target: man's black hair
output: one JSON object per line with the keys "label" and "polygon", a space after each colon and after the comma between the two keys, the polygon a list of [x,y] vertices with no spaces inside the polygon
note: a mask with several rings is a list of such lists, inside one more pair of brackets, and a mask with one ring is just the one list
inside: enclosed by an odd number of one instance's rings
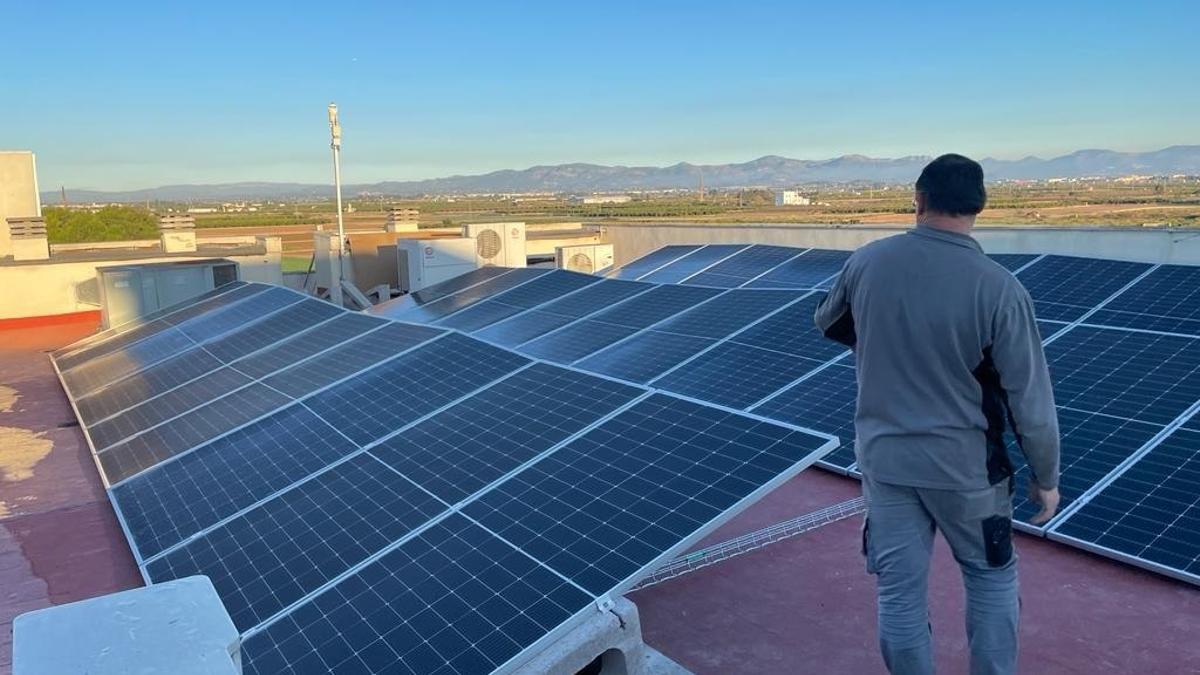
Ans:
{"label": "man's black hair", "polygon": [[987,197],[984,182],[983,170],[980,164],[964,156],[956,154],[945,154],[936,158],[925,167],[915,185],[916,190],[925,196],[927,210],[944,213],[952,216],[975,215],[981,212],[985,206]]}

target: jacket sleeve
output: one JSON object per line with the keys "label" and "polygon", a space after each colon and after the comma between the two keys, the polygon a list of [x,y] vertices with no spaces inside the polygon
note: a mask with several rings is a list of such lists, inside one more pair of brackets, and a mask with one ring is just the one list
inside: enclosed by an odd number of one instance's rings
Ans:
{"label": "jacket sleeve", "polygon": [[815,312],[814,321],[817,328],[825,337],[852,348],[856,345],[857,340],[850,301],[850,276],[848,272],[851,263],[849,259],[830,291],[819,304]]}
{"label": "jacket sleeve", "polygon": [[1023,287],[1019,288],[997,314],[993,331],[992,356],[1005,397],[1012,426],[1036,484],[1044,490],[1058,486],[1060,451],[1058,421],[1049,372],[1036,322],[1032,300]]}

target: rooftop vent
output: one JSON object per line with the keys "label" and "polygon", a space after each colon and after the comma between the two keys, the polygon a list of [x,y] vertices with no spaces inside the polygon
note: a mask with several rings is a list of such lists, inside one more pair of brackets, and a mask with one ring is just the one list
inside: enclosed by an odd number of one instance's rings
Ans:
{"label": "rooftop vent", "polygon": [[195,219],[193,215],[179,214],[159,216],[159,226],[163,253],[172,253],[193,252],[197,250],[195,230]]}
{"label": "rooftop vent", "polygon": [[12,253],[14,261],[45,260],[49,259],[49,250],[46,226],[43,217],[14,217],[7,219],[11,240]]}

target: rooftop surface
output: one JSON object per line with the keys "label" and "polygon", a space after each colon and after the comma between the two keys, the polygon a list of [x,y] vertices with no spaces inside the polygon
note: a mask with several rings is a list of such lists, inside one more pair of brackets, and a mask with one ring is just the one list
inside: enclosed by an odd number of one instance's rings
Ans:
{"label": "rooftop surface", "polygon": [[[141,578],[103,490],[87,446],[45,353],[96,330],[94,319],[43,327],[0,329],[0,590],[0,674],[11,670],[11,620],[29,610],[140,586]],[[884,672],[875,645],[873,579],[865,574],[858,550],[858,519],[848,519],[631,594],[640,609],[646,641],[696,673],[768,673],[791,672],[856,673]],[[1200,620],[1200,592],[1194,587],[1040,539],[1018,537],[1023,590],[1022,673],[1191,672],[1200,664],[1200,641],[1195,640],[1195,627]],[[858,483],[813,469],[801,474],[713,534],[703,545],[737,536],[857,496]],[[939,542],[935,558],[931,606],[939,668],[944,672],[966,672],[966,647],[962,627],[962,585],[949,551]]]}

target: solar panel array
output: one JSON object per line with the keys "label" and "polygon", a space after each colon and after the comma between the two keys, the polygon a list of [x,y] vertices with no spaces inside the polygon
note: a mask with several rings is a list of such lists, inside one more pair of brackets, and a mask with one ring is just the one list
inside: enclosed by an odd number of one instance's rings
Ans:
{"label": "solar panel array", "polygon": [[[556,271],[492,269],[425,290],[407,306],[389,305],[384,312],[411,312],[430,326],[347,312],[290,290],[258,284],[231,284],[172,309],[58,351],[52,355],[143,575],[150,583],[197,574],[209,575],[243,637],[244,666],[249,673],[367,672],[468,673],[512,669],[574,624],[740,510],[835,447],[836,438],[536,359],[465,334],[537,312],[574,322],[592,314],[593,303],[627,302],[654,291],[653,302],[634,303],[623,317],[600,316],[598,323],[635,332],[721,294],[717,289],[642,284]],[[735,322],[679,321],[680,330],[709,341],[794,300],[799,293],[765,294],[739,308]]]}
{"label": "solar panel array", "polygon": [[[525,354],[828,433],[842,438],[843,444],[818,464],[841,473],[857,476],[852,439],[857,386],[852,355],[813,329],[812,312],[848,257],[849,252],[764,246],[667,246],[610,273],[610,278],[473,331],[474,335]],[[997,254],[992,258],[1019,278],[1034,299],[1059,406],[1063,458],[1061,515],[1046,527],[1017,526],[1038,534],[1054,533],[1095,494],[1165,438],[1200,401],[1200,271],[1194,267],[1032,254]],[[1017,517],[1024,521],[1036,511],[1025,495],[1027,470],[1015,441],[1010,439],[1011,456],[1018,472]],[[682,289],[706,292],[687,296]]]}

